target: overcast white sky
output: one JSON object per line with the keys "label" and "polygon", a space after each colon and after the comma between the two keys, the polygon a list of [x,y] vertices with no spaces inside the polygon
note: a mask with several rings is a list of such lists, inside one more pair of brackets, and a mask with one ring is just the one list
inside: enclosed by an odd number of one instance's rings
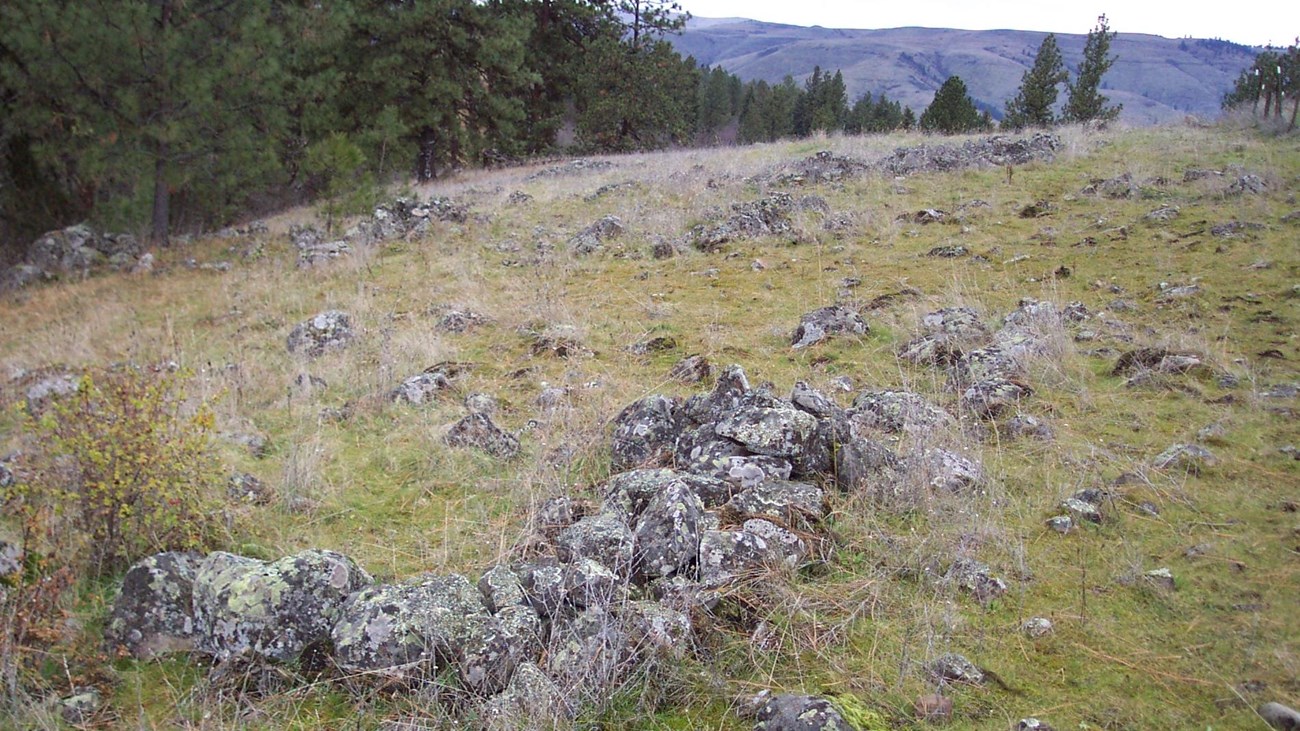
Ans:
{"label": "overcast white sky", "polygon": [[1225,0],[1194,0],[1170,1],[1130,0],[1100,4],[1070,0],[841,0],[678,0],[684,9],[699,17],[740,17],[795,25],[871,29],[913,26],[965,29],[1010,29],[1084,34],[1094,26],[1097,16],[1106,13],[1112,31],[1154,34],[1167,37],[1219,38],[1249,45],[1289,45],[1300,32],[1300,2],[1285,0],[1239,4]]}

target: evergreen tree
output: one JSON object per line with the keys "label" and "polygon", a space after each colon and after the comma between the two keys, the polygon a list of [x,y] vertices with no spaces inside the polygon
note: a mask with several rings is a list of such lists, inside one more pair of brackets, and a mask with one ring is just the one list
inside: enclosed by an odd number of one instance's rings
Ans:
{"label": "evergreen tree", "polygon": [[578,133],[580,141],[589,149],[606,150],[653,149],[686,141],[693,128],[695,94],[698,82],[696,64],[681,58],[669,42],[661,40],[635,49],[613,38],[606,38],[593,45],[589,51],[576,96]]}
{"label": "evergreen tree", "polygon": [[1054,34],[1048,34],[1040,45],[1032,68],[1024,73],[1017,95],[1006,104],[1006,114],[1002,122],[1004,128],[1020,130],[1026,127],[1048,127],[1055,123],[1054,107],[1058,96],[1057,86],[1069,80]]}
{"label": "evergreen tree", "polygon": [[1102,78],[1115,62],[1116,57],[1109,55],[1110,44],[1117,34],[1110,32],[1106,15],[1101,15],[1098,20],[1098,24],[1087,36],[1083,58],[1074,83],[1066,82],[1069,94],[1062,117],[1068,122],[1083,123],[1094,121],[1106,122],[1115,120],[1122,109],[1122,105],[1107,106],[1108,98],[1098,92]]}
{"label": "evergreen tree", "polygon": [[702,139],[715,142],[720,131],[732,119],[731,80],[735,78],[719,66],[701,74],[697,96],[697,131]]}
{"label": "evergreen tree", "polygon": [[915,128],[917,124],[916,116],[910,106],[909,106],[904,108],[901,121],[901,129],[906,130],[911,130]]}
{"label": "evergreen tree", "polygon": [[5,125],[23,136],[41,166],[53,164],[63,169],[60,175],[96,213],[118,227],[148,220],[153,242],[167,242],[176,198],[188,204],[188,214],[202,220],[227,215],[226,205],[243,206],[245,196],[280,173],[274,146],[265,143],[280,136],[286,122],[280,105],[285,81],[277,52],[284,44],[269,4],[252,0],[107,0],[93,3],[34,0],[0,4],[0,46],[8,50],[0,60],[0,79],[14,93]]}
{"label": "evergreen tree", "polygon": [[920,118],[920,128],[925,131],[952,134],[968,132],[980,129],[984,123],[970,96],[964,83],[959,77],[954,75],[949,77],[939,89],[932,102],[922,114]]}

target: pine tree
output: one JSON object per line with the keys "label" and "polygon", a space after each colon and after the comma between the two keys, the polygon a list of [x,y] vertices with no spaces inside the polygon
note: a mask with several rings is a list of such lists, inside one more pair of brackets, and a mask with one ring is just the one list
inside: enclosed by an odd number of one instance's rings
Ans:
{"label": "pine tree", "polygon": [[685,141],[692,131],[695,117],[695,94],[698,84],[696,63],[682,58],[667,41],[660,40],[636,49],[614,38],[606,38],[593,45],[589,51],[576,94],[578,136],[583,145],[594,150],[620,150],[653,149]]}
{"label": "pine tree", "polygon": [[1106,122],[1115,120],[1122,109],[1122,105],[1107,106],[1108,98],[1098,92],[1102,78],[1116,61],[1116,57],[1108,55],[1111,42],[1117,34],[1110,32],[1106,15],[1101,15],[1098,20],[1098,24],[1087,36],[1083,58],[1074,83],[1067,82],[1069,96],[1062,116],[1066,122],[1085,123],[1095,121]]}
{"label": "pine tree", "polygon": [[1020,130],[1026,127],[1049,127],[1055,123],[1054,107],[1058,96],[1057,86],[1069,80],[1054,34],[1049,34],[1040,45],[1032,68],[1024,73],[1017,95],[1006,104],[1006,114],[1001,124],[1005,128]]}
{"label": "pine tree", "polygon": [[959,77],[954,75],[949,77],[939,89],[932,102],[922,114],[920,118],[920,128],[925,131],[947,134],[957,134],[980,129],[984,123],[970,96],[964,83]]}

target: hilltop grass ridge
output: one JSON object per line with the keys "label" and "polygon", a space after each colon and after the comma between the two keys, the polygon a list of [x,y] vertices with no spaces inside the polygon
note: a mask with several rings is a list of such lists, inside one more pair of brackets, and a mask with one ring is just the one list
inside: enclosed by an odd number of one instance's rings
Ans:
{"label": "hilltop grass ridge", "polygon": [[[191,397],[211,402],[224,463],[260,479],[274,497],[262,505],[229,500],[223,511],[234,552],[271,559],[313,547],[345,553],[380,580],[456,571],[477,575],[531,540],[535,508],[557,495],[595,501],[610,470],[610,422],[624,406],[653,393],[685,397],[710,387],[671,379],[672,365],[696,352],[720,368],[735,363],[783,395],[801,380],[847,404],[866,389],[911,389],[960,416],[947,427],[893,436],[892,447],[935,446],[979,458],[988,479],[977,493],[898,489],[828,494],[833,548],[812,567],[734,586],[698,652],[665,671],[671,680],[585,706],[579,721],[616,728],[752,728],[738,701],[764,690],[829,696],[890,728],[921,728],[913,703],[938,688],[927,666],[957,651],[1005,682],[980,686],[946,685],[954,729],[1007,728],[1035,716],[1058,728],[1265,728],[1254,709],[1270,700],[1300,706],[1300,543],[1296,324],[1300,315],[1300,138],[1221,126],[1102,130],[1063,127],[1054,160],[895,176],[864,170],[826,181],[780,176],[819,151],[869,164],[904,146],[960,144],[967,139],[898,134],[588,158],[608,165],[536,165],[466,172],[408,191],[468,205],[469,215],[308,268],[297,267],[290,227],[324,222],[306,207],[268,218],[266,232],[158,249],[152,274],[116,273],[28,288],[0,299],[0,402],[15,404],[33,373],[130,363],[173,363],[193,374]],[[114,582],[86,580],[67,604],[68,620],[44,650],[25,703],[0,712],[1,725],[57,729],[62,722],[42,699],[97,685],[108,701],[92,723],[103,728],[383,728],[451,728],[454,714],[423,696],[350,692],[344,683],[286,676],[279,693],[247,694],[184,657],[144,662],[98,654]],[[1046,348],[1021,364],[1035,394],[1018,408],[1050,428],[1051,438],[1015,438],[961,406],[943,370],[897,357],[930,311],[967,306],[993,326],[1027,299],[1085,306],[1092,318],[1078,326],[1036,323]],[[736,237],[711,254],[683,245],[692,229],[775,192],[821,196],[830,212],[794,209],[789,232]],[[508,460],[443,443],[472,392],[497,399],[496,423],[520,436],[521,455]],[[287,352],[285,340],[293,326],[327,309],[349,312],[356,334],[349,348],[308,360]],[[871,329],[793,350],[789,336],[806,312],[838,303],[861,312]],[[450,389],[421,406],[394,402],[390,393],[407,378],[440,363],[467,364]],[[1202,367],[1138,379],[1116,370],[1118,358],[1141,347],[1194,355]],[[1083,489],[1105,490],[1104,518],[1061,535],[1044,524]],[[987,563],[1009,589],[984,603],[944,576],[961,559]],[[570,250],[569,239],[604,216],[617,216],[625,230],[585,257]],[[1200,470],[1154,464],[1174,444],[1203,444],[1217,460]],[[0,456],[21,447],[20,418],[12,408],[0,412]],[[452,309],[484,317],[465,333],[439,330],[438,321]],[[561,358],[529,334],[559,331],[574,344]],[[1050,618],[1053,631],[1035,638],[1023,629],[1030,617]],[[670,337],[675,347],[637,354],[629,345]],[[557,404],[538,405],[546,388],[564,389]]]}

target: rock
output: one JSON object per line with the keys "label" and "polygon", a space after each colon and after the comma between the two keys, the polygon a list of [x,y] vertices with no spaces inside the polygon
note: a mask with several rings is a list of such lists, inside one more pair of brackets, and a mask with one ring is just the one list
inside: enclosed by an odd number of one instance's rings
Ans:
{"label": "rock", "polygon": [[950,653],[937,658],[930,666],[930,671],[938,680],[964,683],[974,685],[982,685],[985,680],[985,673],[963,655]]}
{"label": "rock", "polygon": [[606,607],[611,606],[625,594],[622,590],[624,585],[620,578],[600,563],[589,558],[578,557],[565,566],[563,576],[565,596],[570,603],[579,608],[599,606]]}
{"label": "rock", "polygon": [[1047,133],[1037,133],[1030,138],[1014,138],[998,135],[966,142],[959,146],[926,143],[915,147],[899,148],[875,164],[875,168],[890,176],[897,177],[922,172],[946,171],[970,168],[1004,167],[1008,165],[1020,166],[1035,160],[1051,160],[1062,144],[1058,136]]}
{"label": "rock", "polygon": [[737,410],[715,424],[714,430],[717,435],[731,439],[755,454],[777,457],[799,458],[807,451],[818,427],[817,419],[806,412],[790,407],[765,408],[761,407],[749,407]]}
{"label": "rock", "polygon": [[1020,401],[1033,393],[1033,389],[1022,383],[1003,378],[992,378],[973,383],[961,393],[960,403],[962,407],[981,417],[993,417],[1018,406]]}
{"label": "rock", "polygon": [[58,700],[58,710],[61,718],[68,724],[79,727],[89,725],[104,703],[100,691],[92,687],[74,688],[73,695]]}
{"label": "rock", "polygon": [[683,405],[682,410],[686,418],[696,424],[712,424],[722,419],[729,413],[738,409],[751,393],[751,388],[743,368],[738,365],[730,365],[720,374],[710,394],[693,396]]}
{"label": "rock", "polygon": [[799,349],[818,343],[836,334],[864,335],[869,329],[867,322],[854,310],[837,305],[818,309],[803,315],[791,338],[792,348]]}
{"label": "rock", "polygon": [[680,405],[677,400],[653,394],[626,407],[614,420],[615,427],[611,447],[611,470],[617,472],[623,471],[651,461],[664,452],[671,449],[681,429]]}
{"label": "rock", "polygon": [[954,423],[952,416],[942,409],[934,405],[918,394],[908,391],[882,390],[878,391],[865,391],[856,398],[849,415],[853,421],[868,427],[892,433],[917,431],[921,432]]}
{"label": "rock", "polygon": [[794,562],[790,555],[783,555],[781,547],[771,545],[761,535],[744,530],[706,530],[701,539],[699,556],[700,568],[700,582],[707,587],[720,587],[738,578],[758,576],[777,566]]}
{"label": "rock", "polygon": [[1023,413],[1018,413],[1010,419],[998,424],[998,432],[1004,439],[1035,438],[1047,441],[1054,439],[1054,433],[1051,427],[1035,416]]}
{"label": "rock", "polygon": [[677,362],[669,372],[669,377],[675,380],[688,383],[701,383],[712,377],[713,368],[709,361],[704,356],[697,354],[692,354]]}
{"label": "rock", "polygon": [[341,241],[322,242],[305,245],[298,244],[297,267],[301,269],[313,268],[351,255],[353,251],[346,241]]}
{"label": "rock", "polygon": [[693,629],[688,615],[659,602],[642,600],[629,602],[620,606],[618,614],[620,623],[627,635],[633,654],[643,661],[662,659],[680,660],[690,651],[693,640]]}
{"label": "rock", "polygon": [[[12,469],[4,462],[0,460],[0,489],[11,487],[15,483],[16,479]],[[6,573],[0,570],[0,574]]]}
{"label": "rock", "polygon": [[920,470],[921,475],[932,488],[954,494],[959,494],[982,485],[985,480],[985,474],[980,463],[974,459],[945,449],[933,448],[912,459],[912,468]]}
{"label": "rock", "polygon": [[1268,185],[1260,176],[1248,173],[1240,176],[1232,183],[1228,187],[1224,194],[1231,196],[1248,194],[1253,195],[1262,194],[1268,190]]}
{"label": "rock", "polygon": [[973,309],[966,307],[950,307],[931,312],[922,317],[921,324],[924,335],[937,336],[946,339],[975,340],[985,337],[988,332],[988,328]]}
{"label": "rock", "polygon": [[637,522],[635,532],[634,568],[640,576],[650,579],[692,573],[697,562],[702,519],[705,507],[699,497],[686,483],[679,480],[673,482],[651,499]]}
{"label": "rock", "polygon": [[52,278],[52,274],[34,265],[19,263],[0,271],[0,291],[21,289],[39,281]]}
{"label": "rock", "polygon": [[1202,359],[1195,354],[1186,352],[1175,352],[1157,348],[1141,348],[1121,354],[1111,372],[1113,376],[1121,376],[1138,374],[1147,371],[1168,374],[1176,374],[1187,373],[1202,366]]}
{"label": "rock", "polygon": [[505,690],[490,699],[484,707],[485,726],[491,731],[517,731],[521,729],[539,729],[560,728],[573,716],[573,711],[559,687],[534,662],[525,662],[518,666]]}
{"label": "rock", "polygon": [[532,562],[524,564],[517,571],[529,606],[542,616],[549,617],[556,615],[564,605],[566,597],[564,587],[564,569],[554,557],[544,557]]}
{"label": "rock", "polygon": [[558,555],[563,561],[572,562],[582,558],[589,558],[603,565],[622,577],[627,576],[631,568],[634,552],[634,535],[630,528],[618,517],[606,514],[585,517],[559,533],[555,540]]}
{"label": "rock", "polygon": [[1039,638],[1047,635],[1053,632],[1053,624],[1050,619],[1043,617],[1033,617],[1022,623],[1022,629],[1026,634],[1032,638]]}
{"label": "rock", "polygon": [[819,519],[825,515],[826,507],[823,490],[807,483],[775,480],[769,480],[739,492],[727,503],[727,507],[745,515],[770,517],[797,523],[801,519]]}
{"label": "rock", "polygon": [[1060,508],[1066,511],[1074,518],[1098,524],[1102,523],[1103,515],[1098,504],[1081,497],[1081,493],[1076,493],[1076,495],[1066,499],[1060,504]]}
{"label": "rock", "polygon": [[498,564],[481,576],[477,587],[483,596],[484,604],[489,612],[496,613],[507,607],[526,604],[527,600],[520,576],[504,564]]}
{"label": "rock", "polygon": [[1047,519],[1046,526],[1056,532],[1062,534],[1067,534],[1075,528],[1075,523],[1073,518],[1068,515],[1060,515]]}
{"label": "rock", "polygon": [[1262,705],[1257,709],[1258,715],[1273,728],[1285,731],[1300,729],[1300,713],[1292,708],[1277,702],[1270,702]]}
{"label": "rock", "polygon": [[267,455],[269,448],[269,443],[265,435],[254,432],[225,432],[220,435],[231,443],[243,447],[249,455],[257,459],[262,459]]}
{"label": "rock", "polygon": [[960,245],[945,245],[932,248],[927,252],[926,256],[940,258],[958,258],[966,256],[970,254],[969,250],[965,247]]}
{"label": "rock", "polygon": [[38,379],[25,389],[25,398],[28,410],[34,413],[40,413],[51,403],[65,397],[76,393],[79,387],[79,380],[76,375],[68,373],[54,373]]}
{"label": "rock", "polygon": [[403,402],[414,405],[421,405],[432,402],[438,393],[453,389],[451,381],[442,373],[433,373],[423,372],[408,378],[395,388],[391,394],[392,401]]}
{"label": "rock", "polygon": [[574,254],[583,255],[593,253],[603,248],[603,243],[619,236],[626,230],[618,216],[609,215],[604,217],[588,226],[573,236],[568,243],[570,249]]}
{"label": "rock", "polygon": [[659,336],[637,342],[627,347],[627,351],[632,354],[642,356],[670,351],[678,347],[677,341],[673,338],[668,336]]}
{"label": "rock", "polygon": [[286,662],[295,660],[307,648],[327,640],[347,597],[352,593],[372,583],[370,576],[349,558],[331,551],[309,550],[270,563],[222,552],[210,554],[198,566],[193,583],[194,617],[200,633],[196,649],[212,655],[219,661],[250,656]]}
{"label": "rock", "polygon": [[133,565],[125,575],[122,588],[115,600],[104,636],[110,647],[122,647],[137,659],[149,659],[177,652],[187,652],[194,649],[200,632],[195,622],[193,600],[194,582],[201,557],[189,553],[165,552],[148,557]]}
{"label": "rock", "polygon": [[494,457],[501,459],[513,459],[520,452],[520,444],[518,438],[506,432],[496,425],[487,413],[470,413],[453,425],[442,440],[451,447],[470,447],[479,449]]}
{"label": "rock", "polygon": [[951,720],[953,712],[953,703],[951,699],[937,694],[928,694],[919,697],[914,703],[914,714],[917,720],[935,724],[944,724]]}
{"label": "rock", "polygon": [[754,731],[855,731],[854,727],[844,720],[832,704],[827,699],[809,696],[783,694],[772,697],[758,712]]}
{"label": "rock", "polygon": [[1029,717],[1019,721],[1015,727],[1015,731],[1054,731],[1053,727],[1037,718]]}
{"label": "rock", "polygon": [[443,313],[435,327],[439,331],[449,333],[463,333],[468,332],[488,322],[489,318],[479,313],[469,310],[458,310],[454,309]]}
{"label": "rock", "polygon": [[949,214],[941,210],[932,208],[919,210],[914,213],[904,213],[896,217],[895,221],[924,225],[932,223],[941,223],[949,221]]}
{"label": "rock", "polygon": [[771,554],[775,558],[777,563],[791,570],[797,569],[809,555],[809,548],[805,540],[794,532],[765,519],[752,518],[745,521],[742,527],[743,531],[762,538],[766,543]]}
{"label": "rock", "polygon": [[496,399],[489,394],[478,392],[471,392],[464,397],[463,404],[467,411],[471,414],[482,414],[490,417],[498,411],[499,405]]}
{"label": "rock", "polygon": [[571,617],[560,617],[554,623],[546,659],[545,669],[567,693],[571,702],[580,705],[579,701],[596,697],[607,697],[611,689],[627,679],[626,674],[629,669],[629,641],[617,618],[609,609],[602,607],[589,607]]}
{"label": "rock", "polygon": [[319,314],[300,324],[293,329],[285,342],[290,353],[300,353],[313,358],[318,357],[329,351],[340,350],[348,346],[354,338],[351,316],[344,312],[336,310],[330,310]]}
{"label": "rock", "polygon": [[1168,591],[1173,591],[1176,587],[1175,580],[1171,571],[1167,568],[1158,568],[1149,571],[1144,574],[1144,578],[1152,585],[1160,589]]}
{"label": "rock", "polygon": [[899,358],[919,365],[950,366],[963,356],[962,349],[953,344],[949,338],[939,335],[926,335],[911,340],[903,344],[897,352]]}
{"label": "rock", "polygon": [[462,576],[428,579],[411,584],[368,586],[351,596],[342,608],[331,632],[335,660],[344,672],[375,674],[390,680],[408,680],[431,677],[438,667],[438,661],[451,664],[456,646],[466,633],[464,625],[470,616],[485,615],[479,594]]}
{"label": "rock", "polygon": [[964,557],[956,560],[950,568],[948,574],[958,587],[969,593],[981,602],[987,602],[1002,596],[1007,592],[1007,584],[1001,579],[991,575],[990,567],[980,562]]}
{"label": "rock", "polygon": [[1031,343],[1028,337],[1003,344],[994,344],[966,352],[956,360],[950,370],[950,374],[955,384],[962,386],[973,384],[982,381],[994,381],[1017,380],[1023,375],[1022,359],[1032,351]]}
{"label": "rock", "polygon": [[1214,467],[1218,462],[1217,457],[1206,448],[1195,444],[1185,444],[1179,443],[1171,446],[1155,458],[1152,464],[1156,469],[1165,470],[1180,470],[1195,474],[1206,468]]}
{"label": "rock", "polygon": [[274,501],[275,492],[255,476],[245,473],[236,473],[229,478],[227,488],[227,495],[232,501],[261,506],[267,505]]}

